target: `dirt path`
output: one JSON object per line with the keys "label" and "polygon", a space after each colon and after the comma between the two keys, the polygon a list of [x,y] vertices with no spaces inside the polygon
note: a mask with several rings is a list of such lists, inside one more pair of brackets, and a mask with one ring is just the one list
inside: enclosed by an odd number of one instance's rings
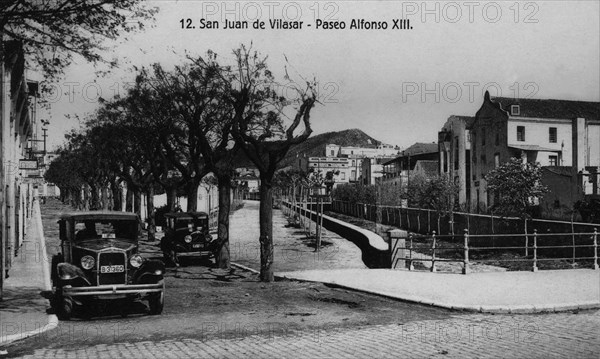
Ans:
{"label": "dirt path", "polygon": [[[361,258],[362,252],[354,244],[332,232],[326,231],[322,239],[323,248],[317,253],[314,249],[314,238],[308,238],[302,229],[289,227],[287,219],[281,210],[273,209],[274,261],[274,271],[290,271],[310,269],[327,269],[366,268]],[[258,211],[259,201],[246,201],[243,207],[232,215],[230,221],[230,245],[232,261],[256,269],[260,268],[259,232]]]}

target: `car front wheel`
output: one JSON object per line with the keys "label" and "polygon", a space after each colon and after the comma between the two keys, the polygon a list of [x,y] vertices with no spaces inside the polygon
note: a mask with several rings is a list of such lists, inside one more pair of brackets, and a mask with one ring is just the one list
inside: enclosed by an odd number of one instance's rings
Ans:
{"label": "car front wheel", "polygon": [[158,315],[162,313],[164,305],[164,291],[160,291],[162,292],[156,293],[151,295],[149,299],[149,304],[150,314],[153,315]]}
{"label": "car front wheel", "polygon": [[66,321],[71,319],[72,318],[73,310],[73,303],[71,299],[63,297],[60,304],[58,309],[57,314],[58,319]]}

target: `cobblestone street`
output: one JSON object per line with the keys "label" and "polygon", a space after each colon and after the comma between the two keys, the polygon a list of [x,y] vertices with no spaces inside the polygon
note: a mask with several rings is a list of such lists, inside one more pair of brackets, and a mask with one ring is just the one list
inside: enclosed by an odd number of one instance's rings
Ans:
{"label": "cobblestone street", "polygon": [[153,342],[149,341],[107,344],[68,349],[40,349],[24,358],[102,358],[111,357],[134,358],[205,358],[209,357],[226,358],[297,358],[301,357],[318,358],[365,358],[369,357],[388,358],[429,358],[433,357],[456,358],[548,358],[552,357],[597,358],[600,354],[600,311],[589,311],[576,314],[570,313],[556,314],[508,316],[494,316],[479,314],[463,316],[447,320],[411,322],[403,325],[379,325],[348,329],[314,330],[307,332],[274,332],[255,336],[251,327],[240,328],[240,335],[233,338],[220,337],[218,326],[209,327],[198,337],[194,338]]}

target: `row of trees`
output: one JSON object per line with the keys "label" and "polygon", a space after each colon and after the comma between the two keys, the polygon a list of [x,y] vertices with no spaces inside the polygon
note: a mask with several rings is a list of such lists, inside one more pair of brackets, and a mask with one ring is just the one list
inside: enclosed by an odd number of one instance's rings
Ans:
{"label": "row of trees", "polygon": [[[211,173],[219,190],[218,246],[217,263],[222,268],[229,267],[229,224],[230,198],[236,160],[239,151],[259,169],[261,183],[260,200],[261,281],[273,281],[272,201],[275,172],[291,146],[306,140],[311,133],[310,114],[317,100],[314,81],[305,81],[304,86],[296,85],[297,96],[292,99],[281,96],[275,90],[282,88],[267,66],[266,58],[249,47],[242,46],[233,51],[235,62],[222,64],[216,53],[209,52],[204,56],[188,56],[184,64],[168,71],[159,64],[139,70],[134,84],[124,96],[100,101],[99,109],[85,121],[85,129],[68,135],[68,141],[46,173],[46,179],[57,185],[71,197],[78,196],[83,184],[91,187],[93,205],[99,208],[102,189],[119,187],[120,182],[125,182],[128,189],[138,197],[143,193],[147,196],[149,238],[154,235],[153,196],[159,192],[166,191],[168,208],[174,211],[177,194],[184,192],[188,199],[187,211],[196,211],[199,184]],[[112,197],[117,208],[121,202],[119,190],[115,190]]]}
{"label": "row of trees", "polygon": [[[430,177],[426,177],[422,175],[413,175],[408,186],[378,185],[356,185],[348,184],[339,186],[332,192],[335,199],[349,202],[398,206],[406,204],[410,207],[429,209],[435,210],[440,213],[447,213],[461,208],[457,202],[459,187],[446,176],[441,175]],[[529,163],[523,163],[521,159],[512,158],[486,174],[487,190],[494,195],[493,213],[502,216],[514,216],[528,218],[536,204],[548,190],[541,182],[541,168],[539,164]]]}
{"label": "row of trees", "polygon": [[355,203],[376,204],[394,206],[399,206],[405,204],[411,207],[433,209],[440,212],[449,212],[453,210],[455,205],[454,201],[458,194],[458,186],[445,176],[436,176],[429,178],[422,175],[413,175],[408,186],[396,186],[388,184],[380,185],[362,185],[346,184],[338,186],[333,190],[333,197],[336,199]]}

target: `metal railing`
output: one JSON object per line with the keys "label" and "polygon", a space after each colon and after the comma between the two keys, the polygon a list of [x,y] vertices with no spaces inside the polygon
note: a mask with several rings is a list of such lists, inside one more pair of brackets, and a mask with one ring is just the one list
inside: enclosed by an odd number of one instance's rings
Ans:
{"label": "metal railing", "polygon": [[[463,274],[470,273],[473,265],[488,263],[511,270],[525,270],[538,271],[540,263],[547,262],[560,262],[558,266],[548,266],[554,269],[565,268],[565,261],[570,262],[570,267],[586,267],[598,270],[598,232],[595,227],[593,232],[575,233],[539,233],[535,230],[529,234],[470,235],[469,231],[465,229],[463,235],[436,235],[434,230],[431,235],[410,234],[406,236],[393,238],[390,234],[389,246],[392,268],[404,267],[413,271],[417,262],[426,262],[431,263],[429,270],[433,272],[438,271],[437,262],[454,262],[462,265],[461,270]],[[503,242],[501,246],[488,244],[499,240]],[[572,243],[568,244],[563,243],[566,237],[572,238]],[[571,256],[565,256],[565,252],[570,252]],[[461,236],[463,241],[458,240]],[[522,245],[517,244],[524,241]],[[510,254],[507,259],[506,254]]]}
{"label": "metal railing", "polygon": [[460,234],[463,228],[467,228],[473,234],[491,235],[530,232],[532,228],[537,228],[539,232],[546,232],[561,233],[572,232],[576,233],[591,232],[599,224],[583,223],[565,221],[538,219],[526,219],[514,217],[504,217],[485,214],[479,214],[460,212],[441,213],[436,210],[395,206],[375,205],[353,202],[333,200],[329,208],[334,212],[404,229],[412,232],[425,234],[431,233],[435,230],[437,234]]}

